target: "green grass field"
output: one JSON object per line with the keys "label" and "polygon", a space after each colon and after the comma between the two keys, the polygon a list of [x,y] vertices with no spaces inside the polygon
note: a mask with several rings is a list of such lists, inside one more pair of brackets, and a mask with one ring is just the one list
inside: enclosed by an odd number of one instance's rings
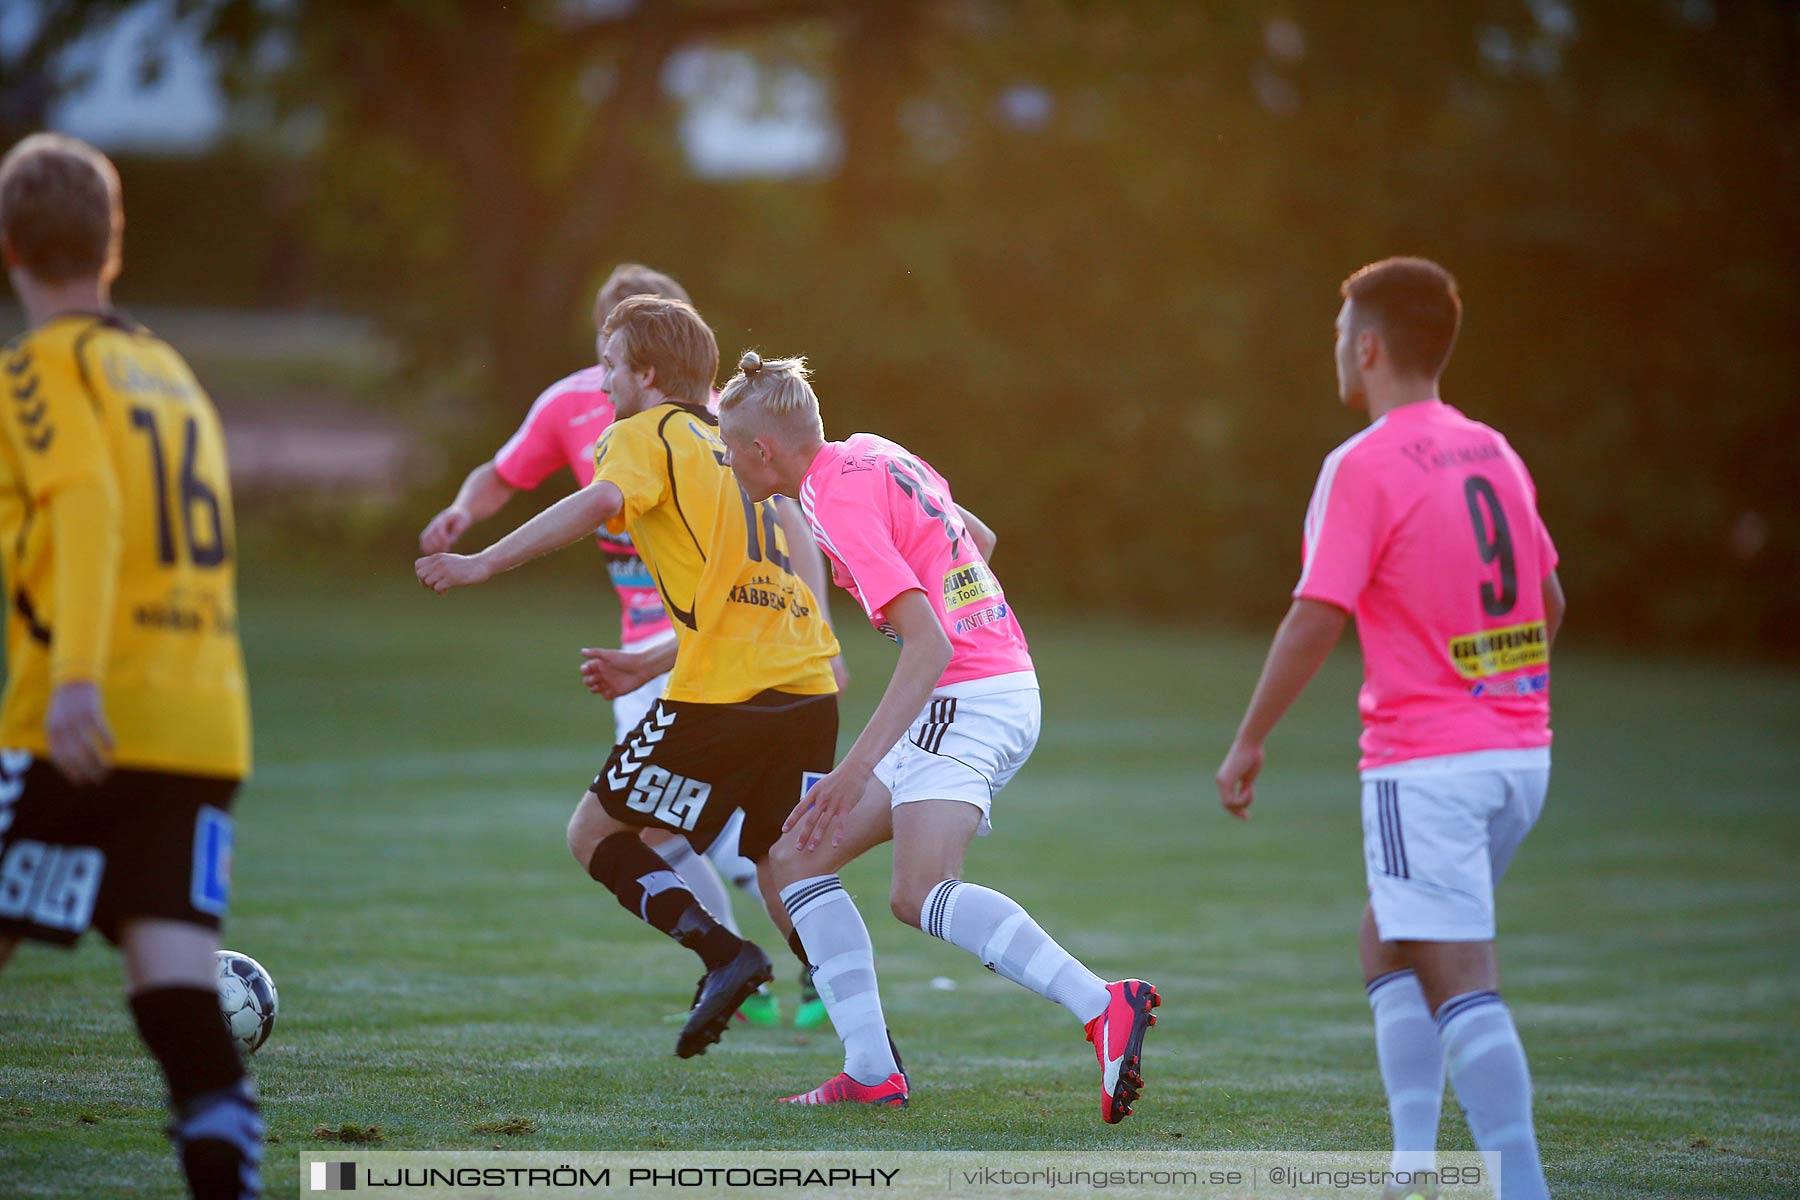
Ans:
{"label": "green grass field", "polygon": [[[832,1034],[736,1029],[705,1058],[679,1063],[664,1016],[689,1000],[695,961],[621,911],[565,854],[561,830],[610,741],[609,707],[578,688],[575,648],[615,629],[595,572],[544,566],[441,599],[412,585],[408,561],[326,575],[264,551],[248,564],[243,619],[255,683],[258,773],[240,798],[235,906],[225,943],[260,958],[280,983],[281,1024],[253,1063],[275,1139],[265,1174],[272,1195],[292,1193],[298,1153],[329,1148],[315,1128],[380,1125],[386,1148],[1360,1149],[1383,1146],[1388,1128],[1352,937],[1362,895],[1354,763],[1354,654],[1341,653],[1275,738],[1255,820],[1243,827],[1220,814],[1210,780],[1261,658],[1263,638],[1027,618],[1046,691],[1041,749],[996,807],[996,834],[971,852],[968,875],[1012,894],[1099,973],[1152,978],[1167,998],[1146,1053],[1148,1088],[1135,1116],[1118,1128],[1099,1123],[1093,1054],[1067,1015],[887,916],[885,851],[845,872],[874,932],[887,1010],[915,1081],[913,1106],[903,1111],[793,1110],[768,1101],[835,1073],[839,1049]],[[1583,649],[1579,597],[1558,662],[1556,769],[1549,808],[1501,893],[1504,982],[1533,1062],[1540,1136],[1559,1196],[1763,1197],[1800,1192],[1800,752],[1800,679],[1790,670],[1661,661]],[[25,946],[0,981],[0,1195],[72,1197],[180,1195],[161,1129],[160,1084],[119,999],[117,958],[95,937],[71,955]],[[845,631],[856,679],[845,709],[849,733],[873,703],[892,663],[889,645],[859,624]],[[790,1008],[794,973],[761,914],[739,905],[746,929],[773,950]],[[1444,1148],[1469,1147],[1454,1102],[1446,1102]]]}

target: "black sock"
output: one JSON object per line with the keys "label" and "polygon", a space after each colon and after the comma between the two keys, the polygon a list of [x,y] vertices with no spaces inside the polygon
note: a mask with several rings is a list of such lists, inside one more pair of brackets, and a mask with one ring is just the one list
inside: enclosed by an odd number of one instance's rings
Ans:
{"label": "black sock", "polygon": [[787,938],[787,942],[790,949],[802,966],[804,977],[811,978],[812,966],[808,958],[799,934],[797,930],[791,930]]}
{"label": "black sock", "polygon": [[176,1116],[169,1130],[195,1200],[239,1200],[260,1195],[260,1165],[264,1130],[254,1090],[220,1015],[217,992],[213,988],[168,987],[146,990],[130,997],[130,1007],[143,1041],[164,1070]]}
{"label": "black sock", "polygon": [[220,1013],[218,993],[212,988],[163,987],[132,994],[129,1004],[140,1035],[165,1074],[173,1104],[178,1108],[195,1096],[228,1087],[246,1074]]}
{"label": "black sock", "polygon": [[743,942],[713,919],[674,873],[665,860],[633,833],[617,833],[601,840],[587,866],[590,876],[614,893],[622,907],[697,953],[710,971],[728,964],[741,950]]}

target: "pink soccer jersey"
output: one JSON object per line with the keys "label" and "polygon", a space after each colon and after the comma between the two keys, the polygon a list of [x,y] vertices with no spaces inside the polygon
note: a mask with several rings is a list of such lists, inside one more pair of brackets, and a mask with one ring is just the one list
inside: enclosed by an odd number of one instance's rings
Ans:
{"label": "pink soccer jersey", "polygon": [[[537,398],[521,426],[493,458],[498,476],[511,487],[534,490],[559,468],[569,467],[581,488],[593,481],[593,445],[613,420],[614,408],[602,386],[603,368],[596,366],[575,372],[549,387]],[[629,645],[670,630],[670,621],[652,577],[626,534],[609,534],[603,527],[596,535],[601,549],[607,553],[608,573],[619,597],[622,616],[622,643]]]}
{"label": "pink soccer jersey", "polygon": [[813,531],[831,563],[834,581],[855,597],[876,629],[894,638],[883,608],[906,590],[922,590],[934,608],[954,651],[938,687],[1034,669],[1025,637],[995,575],[982,558],[957,511],[947,482],[923,461],[895,443],[871,434],[856,434],[842,442],[829,442],[820,450],[803,479],[800,502]]}
{"label": "pink soccer jersey", "polygon": [[1556,568],[1557,553],[1537,510],[1535,487],[1521,459],[1499,433],[1436,399],[1394,409],[1335,449],[1325,460],[1304,524],[1304,566],[1293,596],[1330,603],[1354,614],[1366,669],[1358,703],[1363,723],[1362,770],[1422,757],[1549,746],[1549,657],[1541,582]]}

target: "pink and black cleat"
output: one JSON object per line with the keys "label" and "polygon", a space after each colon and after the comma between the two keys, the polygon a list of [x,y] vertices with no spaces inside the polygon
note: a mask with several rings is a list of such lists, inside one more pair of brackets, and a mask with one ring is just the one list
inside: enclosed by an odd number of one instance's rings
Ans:
{"label": "pink and black cleat", "polygon": [[1162,1003],[1161,998],[1152,984],[1139,980],[1123,980],[1106,985],[1111,998],[1107,1009],[1085,1027],[1087,1040],[1093,1043],[1102,1071],[1102,1116],[1106,1123],[1117,1123],[1130,1115],[1144,1085],[1142,1073],[1142,1047],[1145,1031],[1157,1021],[1152,1011]]}
{"label": "pink and black cleat", "polygon": [[842,1073],[809,1092],[780,1098],[777,1102],[810,1105],[853,1103],[899,1107],[908,1104],[908,1084],[904,1072],[896,1071],[880,1084],[866,1085],[860,1083],[846,1073]]}

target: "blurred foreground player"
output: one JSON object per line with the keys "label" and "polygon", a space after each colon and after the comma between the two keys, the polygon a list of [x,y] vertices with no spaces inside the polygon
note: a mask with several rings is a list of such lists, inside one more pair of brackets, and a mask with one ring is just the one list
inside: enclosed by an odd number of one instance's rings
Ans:
{"label": "blurred foreground player", "polygon": [[707,968],[676,1050],[682,1058],[705,1052],[743,1000],[773,974],[765,953],[718,923],[638,835],[645,828],[674,831],[703,851],[719,836],[734,809],[743,809],[742,851],[756,863],[768,898],[763,861],[787,811],[802,796],[809,776],[830,770],[837,733],[837,686],[831,665],[839,647],[811,589],[794,570],[776,506],[751,503],[724,464],[725,450],[708,404],[719,357],[714,335],[689,304],[640,294],[620,302],[602,326],[603,383],[618,416],[595,445],[593,481],[475,556],[435,553],[415,563],[420,582],[439,592],[476,584],[590,535],[600,525],[631,535],[675,623],[677,642],[665,695],[612,753],[571,817],[566,840],[571,853],[627,910],[695,952]]}
{"label": "blurred foreground player", "polygon": [[993,535],[955,504],[946,480],[902,446],[867,433],[828,443],[803,358],[766,362],[750,351],[720,397],[720,422],[732,469],[752,502],[778,492],[796,496],[835,574],[876,628],[899,643],[898,663],[884,696],[844,760],[793,809],[769,862],[846,1052],[844,1072],[790,1102],[905,1104],[910,1086],[886,1033],[868,930],[837,874],[845,863],[892,836],[895,844],[891,910],[900,921],[960,947],[1003,977],[1063,1006],[1082,1023],[1102,1067],[1102,1116],[1110,1124],[1128,1116],[1142,1086],[1141,1043],[1161,998],[1141,979],[1106,983],[1064,949],[1011,897],[960,878],[972,838],[989,833],[992,801],[1030,757],[1040,732],[1040,697],[1034,666],[1016,615],[985,558]]}
{"label": "blurred foreground player", "polygon": [[0,163],[0,249],[31,328],[0,356],[0,544],[8,593],[6,689],[0,718],[0,884],[0,963],[22,938],[68,947],[93,925],[123,950],[130,1006],[138,1031],[163,1070],[175,1118],[168,1128],[194,1196],[208,1199],[257,1196],[263,1127],[254,1091],[220,1015],[214,954],[229,895],[233,795],[250,767],[249,719],[236,613],[232,508],[220,425],[207,396],[174,350],[110,307],[110,287],[119,270],[124,213],[114,166],[89,145],[41,133],[19,142]]}
{"label": "blurred foreground player", "polygon": [[1242,724],[1215,780],[1226,811],[1247,820],[1266,738],[1326,658],[1353,612],[1363,650],[1361,769],[1365,864],[1370,895],[1359,940],[1395,1140],[1392,1195],[1436,1194],[1405,1179],[1432,1171],[1446,1067],[1479,1149],[1500,1152],[1504,1200],[1547,1196],[1534,1128],[1527,1060],[1498,984],[1493,890],[1543,808],[1550,770],[1549,649],[1565,612],[1555,550],[1537,509],[1535,487],[1523,463],[1501,434],[1442,403],[1438,384],[1460,324],[1461,306],[1454,278],[1429,260],[1397,257],[1364,267],[1343,283],[1335,352],[1341,400],[1371,421],[1326,458],[1305,520],[1303,571]]}

